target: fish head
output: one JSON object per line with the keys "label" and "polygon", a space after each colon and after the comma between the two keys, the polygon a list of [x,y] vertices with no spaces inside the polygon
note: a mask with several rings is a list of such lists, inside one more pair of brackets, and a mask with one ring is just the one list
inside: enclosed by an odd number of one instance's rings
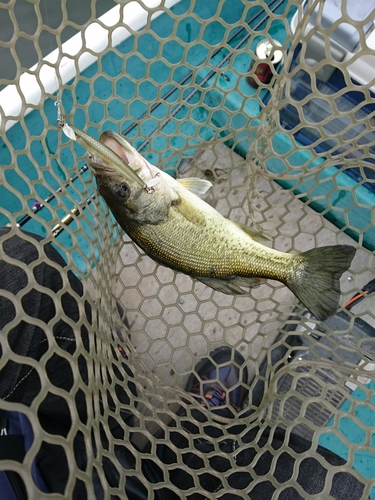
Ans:
{"label": "fish head", "polygon": [[125,229],[127,221],[141,224],[162,222],[168,218],[168,212],[172,202],[170,191],[159,169],[148,163],[127,141],[113,131],[106,131],[101,136],[97,147],[93,153],[89,154],[88,164],[93,168],[99,192],[103,197],[120,225]]}

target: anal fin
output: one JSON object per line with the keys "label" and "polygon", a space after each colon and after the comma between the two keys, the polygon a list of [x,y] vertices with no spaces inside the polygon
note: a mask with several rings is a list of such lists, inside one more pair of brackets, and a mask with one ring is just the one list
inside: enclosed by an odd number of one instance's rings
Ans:
{"label": "anal fin", "polygon": [[225,294],[232,295],[245,295],[249,294],[249,289],[253,288],[257,288],[260,284],[265,283],[267,280],[263,278],[247,278],[235,276],[230,278],[225,279],[206,277],[194,277],[198,280],[215,290]]}

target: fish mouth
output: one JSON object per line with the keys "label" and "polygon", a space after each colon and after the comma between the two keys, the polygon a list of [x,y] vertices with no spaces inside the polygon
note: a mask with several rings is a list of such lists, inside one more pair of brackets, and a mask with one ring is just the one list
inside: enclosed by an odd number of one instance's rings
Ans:
{"label": "fish mouth", "polygon": [[89,153],[89,158],[88,162],[91,168],[93,168],[95,176],[106,177],[120,177],[123,172],[120,172],[110,164],[110,160],[103,158],[98,158]]}
{"label": "fish mouth", "polygon": [[[98,141],[82,131],[73,126],[70,126],[83,146],[89,152],[89,164],[94,170],[96,176],[125,178],[129,181],[134,183],[140,187],[143,187],[145,183],[137,173],[133,169],[122,155],[119,154],[120,149],[104,142],[102,138]],[[117,143],[116,138],[114,138],[115,144]]]}

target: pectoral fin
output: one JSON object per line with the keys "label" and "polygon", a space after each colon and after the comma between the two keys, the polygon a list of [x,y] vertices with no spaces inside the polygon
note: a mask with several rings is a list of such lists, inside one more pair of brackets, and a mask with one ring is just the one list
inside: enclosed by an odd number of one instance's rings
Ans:
{"label": "pectoral fin", "polygon": [[180,213],[184,218],[193,224],[197,226],[202,226],[206,224],[206,221],[204,215],[201,211],[197,209],[195,205],[191,202],[182,197],[178,197],[178,199],[174,200],[172,205],[174,209]]}
{"label": "pectoral fin", "polygon": [[[234,276],[236,277],[225,279],[214,278],[206,277],[198,277],[194,278],[217,291],[230,295],[234,294],[237,295],[245,295],[249,294],[249,288],[257,288],[261,284],[266,282],[266,280],[261,278],[246,278],[240,277]],[[243,289],[246,288],[247,290]]]}
{"label": "pectoral fin", "polygon": [[201,196],[205,194],[212,185],[213,184],[209,181],[204,179],[192,177],[193,178],[183,178],[177,179],[180,184],[187,189],[193,193],[199,196]]}

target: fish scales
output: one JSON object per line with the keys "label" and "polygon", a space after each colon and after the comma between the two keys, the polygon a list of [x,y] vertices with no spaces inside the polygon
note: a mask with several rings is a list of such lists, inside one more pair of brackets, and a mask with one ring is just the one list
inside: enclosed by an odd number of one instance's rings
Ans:
{"label": "fish scales", "polygon": [[[169,213],[168,221],[155,225],[134,225],[128,222],[125,229],[129,235],[146,253],[159,262],[183,273],[198,277],[227,278],[232,276],[271,278],[281,281],[287,280],[292,267],[292,260],[288,254],[279,253],[253,241],[242,230],[223,217],[223,221],[207,217],[204,225],[197,226],[184,218],[176,208],[172,207]],[[177,244],[183,241],[183,249]]]}
{"label": "fish scales", "polygon": [[348,269],[355,254],[355,248],[348,245],[337,245],[317,248],[298,254],[280,252],[258,243],[259,236],[251,230],[221,216],[216,210],[189,190],[202,194],[207,189],[207,181],[196,179],[181,179],[177,181],[148,162],[121,136],[111,131],[103,132],[99,142],[71,125],[77,138],[89,152],[89,164],[94,170],[99,190],[119,224],[134,241],[152,258],[156,261],[199,280],[216,290],[226,293],[248,293],[247,289],[269,278],[278,280],[286,285],[318,320],[324,320],[338,309],[340,297],[340,276]]}

